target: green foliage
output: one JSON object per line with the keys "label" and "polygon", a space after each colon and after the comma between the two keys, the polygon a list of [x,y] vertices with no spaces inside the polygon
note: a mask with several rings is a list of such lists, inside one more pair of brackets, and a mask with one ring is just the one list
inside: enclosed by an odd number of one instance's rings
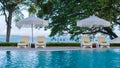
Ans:
{"label": "green foliage", "polygon": [[74,46],[72,47],[76,46],[80,46],[80,43],[72,43],[62,42],[64,43],[60,42],[59,43],[57,42],[51,42],[47,43],[48,48],[50,46],[55,46],[62,47],[71,46],[69,47]]}
{"label": "green foliage", "polygon": [[[47,3],[43,4],[42,8],[46,8],[47,9],[43,9],[44,14],[48,14],[52,12],[52,10],[51,10],[53,6],[53,2],[49,0]],[[49,7],[48,8],[48,6],[49,6]]]}
{"label": "green foliage", "polygon": [[[119,18],[120,12],[119,6],[120,4],[120,0],[81,0],[83,1],[77,0],[49,0],[44,4],[45,3],[39,4],[41,5],[39,7],[42,9],[36,14],[40,17],[45,16],[43,17],[50,20],[49,28],[51,29],[51,33],[50,36],[60,35],[67,34],[65,33],[71,34],[71,38],[74,38],[80,35],[81,34],[91,34],[90,28],[83,28],[85,29],[78,27],[76,27],[76,21],[79,20],[83,19],[90,16],[91,15],[95,14],[95,15],[99,17],[107,20],[111,22],[111,27],[112,29],[115,24],[120,25],[120,22],[118,18]],[[102,33],[110,35],[104,28],[95,28],[95,34],[99,32],[100,33]],[[51,11],[47,11],[48,8]],[[50,3],[48,2],[50,1]],[[38,5],[40,5],[38,4],[36,4]]]}
{"label": "green foliage", "polygon": [[[60,43],[56,42],[50,42],[46,43],[46,46],[49,47],[55,47],[53,46],[58,47],[80,47],[80,43],[76,43],[66,42],[58,42]],[[10,43],[4,42],[0,42],[0,46],[5,47],[3,46],[12,47],[10,46],[15,47],[17,46],[17,43],[15,42],[8,42]],[[110,46],[113,47],[120,47],[120,43],[110,43]]]}
{"label": "green foliage", "polygon": [[[65,42],[58,42],[60,43],[54,42],[49,42],[45,45],[49,47],[50,46],[55,46],[62,47],[71,46],[69,47],[74,46],[72,47],[76,46],[80,46],[80,43],[73,43],[67,42],[69,43]],[[17,43],[12,42],[6,43],[8,42],[2,42],[1,41],[0,46],[15,46],[16,48],[17,44]]]}
{"label": "green foliage", "polygon": [[110,43],[110,46],[115,47],[120,47],[120,43]]}
{"label": "green foliage", "polygon": [[17,43],[13,42],[0,42],[0,46],[17,46]]}
{"label": "green foliage", "polygon": [[28,10],[29,13],[32,14],[30,13],[35,14],[36,12],[35,5],[30,5],[30,6]]}
{"label": "green foliage", "polygon": [[[18,18],[15,20],[18,21],[23,18],[23,13],[22,15],[21,10],[24,8],[22,7],[27,7],[30,14],[36,14],[38,17],[43,18],[47,20],[49,20],[49,24],[48,28],[51,29],[51,33],[50,36],[60,35],[69,34],[71,35],[71,39],[73,38],[78,39],[78,36],[79,38],[81,34],[90,34],[92,33],[90,29],[91,28],[81,28],[76,26],[77,19],[78,20],[80,20],[90,16],[94,14],[99,17],[107,20],[111,22],[111,28],[113,29],[115,25],[120,25],[120,0],[81,0],[83,1],[79,0],[9,0],[1,0],[0,3],[0,8],[1,14],[4,14],[4,10],[3,12],[2,9],[5,9],[5,12],[7,9],[7,15],[9,11],[8,10],[13,11],[15,12],[13,13],[16,17],[14,18]],[[111,32],[107,33],[109,32],[103,28],[95,28],[95,31],[94,29],[96,35],[99,31],[99,33],[103,33],[111,36],[112,38]],[[2,5],[2,2],[5,3],[6,7]],[[5,17],[8,18],[10,17]],[[7,18],[6,20],[8,20]],[[10,19],[9,21],[11,21]]]}

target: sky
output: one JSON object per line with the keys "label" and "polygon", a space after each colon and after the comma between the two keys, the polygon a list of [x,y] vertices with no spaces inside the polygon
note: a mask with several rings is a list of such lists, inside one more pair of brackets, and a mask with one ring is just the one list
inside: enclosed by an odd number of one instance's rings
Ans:
{"label": "sky", "polygon": [[[31,33],[31,28],[22,28],[20,29],[15,26],[15,22],[13,20],[12,22],[11,35],[20,35],[20,36],[24,35],[28,36],[32,36]],[[34,28],[33,30],[34,30],[33,34],[34,32],[34,36],[44,36],[48,37],[50,33],[50,30],[45,31],[43,28],[39,29],[39,30]],[[4,16],[0,16],[0,35],[6,35],[6,24]],[[27,12],[23,12],[25,17],[24,18],[28,17],[28,13]]]}
{"label": "sky", "polygon": [[[22,36],[23,35],[32,36],[31,33],[31,28],[22,28],[20,29],[15,26],[15,22],[13,20],[12,22],[11,35],[18,35]],[[48,37],[51,31],[49,30],[45,31],[43,28],[39,29],[39,30],[34,28],[33,30],[34,30],[33,34],[34,32],[34,37],[39,36],[44,36]],[[4,16],[0,16],[0,35],[6,35],[6,24]],[[119,27],[115,27],[115,28],[114,32],[119,36],[120,36],[120,32],[118,28]],[[28,17],[28,13],[25,11],[23,11],[25,18]]]}

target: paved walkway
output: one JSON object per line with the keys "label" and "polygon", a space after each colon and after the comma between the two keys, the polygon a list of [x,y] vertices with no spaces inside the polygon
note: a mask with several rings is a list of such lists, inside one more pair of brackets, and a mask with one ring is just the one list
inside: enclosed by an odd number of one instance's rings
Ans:
{"label": "paved walkway", "polygon": [[78,50],[82,48],[78,47],[52,47],[40,48],[23,48],[11,47],[0,47],[0,50],[5,50],[9,51],[14,50],[25,50],[29,51],[33,50],[38,51],[54,51],[67,50]]}
{"label": "paved walkway", "polygon": [[[24,51],[56,51],[69,50],[87,50],[100,49],[107,49],[105,48],[91,48],[93,49],[89,48],[85,48],[75,47],[53,47],[39,48],[24,48],[10,47],[0,47],[0,52],[1,50],[4,51],[2,50],[9,51],[19,50]],[[120,49],[120,47],[111,47],[113,50],[115,48]]]}

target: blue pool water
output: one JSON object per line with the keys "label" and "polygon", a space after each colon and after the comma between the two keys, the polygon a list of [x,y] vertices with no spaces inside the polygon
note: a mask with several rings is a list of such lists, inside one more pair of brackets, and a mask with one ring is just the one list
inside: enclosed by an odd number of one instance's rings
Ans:
{"label": "blue pool water", "polygon": [[22,50],[14,51],[0,51],[0,68],[120,68],[120,49],[103,49],[99,50],[75,50],[59,51],[20,51]]}

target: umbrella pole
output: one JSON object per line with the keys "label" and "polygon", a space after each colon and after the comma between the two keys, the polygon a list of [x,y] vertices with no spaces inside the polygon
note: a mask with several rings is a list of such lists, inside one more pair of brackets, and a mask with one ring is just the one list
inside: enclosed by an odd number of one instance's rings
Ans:
{"label": "umbrella pole", "polygon": [[31,25],[32,33],[32,43],[33,41],[33,24]]}
{"label": "umbrella pole", "polygon": [[93,37],[92,38],[93,43],[94,41],[94,33],[93,28],[92,26],[91,30]]}

